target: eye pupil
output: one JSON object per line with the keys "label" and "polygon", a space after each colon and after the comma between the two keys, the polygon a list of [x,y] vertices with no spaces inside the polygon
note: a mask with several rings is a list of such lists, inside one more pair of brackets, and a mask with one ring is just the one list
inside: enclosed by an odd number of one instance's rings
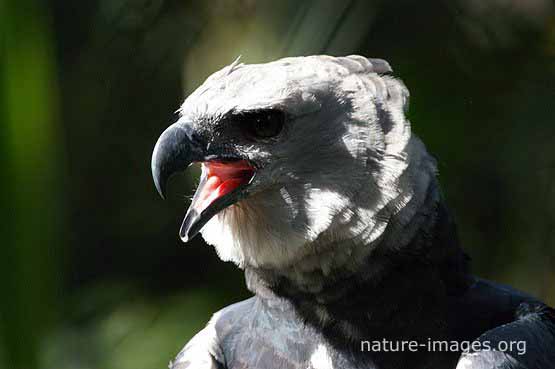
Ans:
{"label": "eye pupil", "polygon": [[282,111],[273,109],[271,110],[258,111],[243,113],[240,120],[242,125],[247,132],[249,136],[256,138],[262,138],[260,139],[275,137],[281,132],[285,122],[285,115]]}

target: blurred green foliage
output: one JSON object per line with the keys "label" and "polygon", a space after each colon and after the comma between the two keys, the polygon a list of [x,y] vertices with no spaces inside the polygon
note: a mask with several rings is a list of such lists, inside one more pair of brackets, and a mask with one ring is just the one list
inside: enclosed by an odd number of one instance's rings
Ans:
{"label": "blurred green foliage", "polygon": [[199,239],[183,247],[176,234],[195,180],[193,174],[183,175],[171,184],[169,201],[163,202],[156,195],[149,172],[151,150],[160,132],[176,119],[175,111],[184,97],[210,74],[241,55],[244,62],[265,62],[282,56],[327,53],[337,55],[354,53],[387,59],[412,92],[410,114],[414,130],[438,158],[444,192],[457,217],[463,244],[473,258],[476,274],[514,285],[555,304],[555,12],[551,0],[520,1],[516,0],[340,1],[168,0],[98,0],[89,2],[6,0],[0,2],[1,55],[0,64],[0,154],[2,158],[0,277],[3,298],[0,307],[0,368],[147,369],[163,367],[218,308],[248,296],[240,272],[232,265],[220,262],[214,252]]}
{"label": "blurred green foliage", "polygon": [[0,131],[2,141],[1,150],[3,178],[1,182],[0,196],[4,211],[1,221],[2,246],[0,250],[0,285],[2,289],[1,318],[0,325],[3,347],[2,362],[8,368],[30,368],[39,367],[34,354],[39,350],[40,340],[51,323],[56,311],[60,255],[59,250],[63,219],[62,173],[63,159],[60,155],[58,113],[58,90],[56,82],[51,35],[47,16],[28,1],[20,1],[17,6],[11,3],[2,3],[2,60],[0,69],[2,102]]}

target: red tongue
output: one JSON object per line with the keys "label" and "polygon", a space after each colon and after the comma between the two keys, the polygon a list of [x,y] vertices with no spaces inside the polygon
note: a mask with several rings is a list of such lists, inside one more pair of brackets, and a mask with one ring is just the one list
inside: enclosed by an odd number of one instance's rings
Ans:
{"label": "red tongue", "polygon": [[203,187],[199,188],[200,194],[196,208],[201,211],[205,209],[217,199],[233,191],[241,185],[249,182],[254,173],[253,167],[245,160],[240,161],[222,163],[220,162],[209,162],[203,163],[203,170],[206,174],[207,178]]}

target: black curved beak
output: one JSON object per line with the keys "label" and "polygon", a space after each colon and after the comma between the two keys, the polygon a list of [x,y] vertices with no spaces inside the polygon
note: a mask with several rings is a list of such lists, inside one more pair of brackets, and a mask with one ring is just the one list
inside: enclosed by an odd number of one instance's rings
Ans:
{"label": "black curved beak", "polygon": [[193,162],[204,160],[204,145],[199,142],[193,135],[192,130],[189,125],[177,122],[166,129],[159,138],[154,148],[151,163],[152,176],[157,190],[161,197],[165,200],[167,184],[171,176],[178,172],[185,170]]}
{"label": "black curved beak", "polygon": [[[194,162],[202,162],[206,164],[220,167],[227,162],[231,168],[240,167],[235,171],[242,176],[241,184],[232,190],[221,195],[206,205],[206,191],[210,189],[211,185],[208,180],[210,169],[203,167],[201,179],[183,222],[179,233],[182,240],[186,242],[194,237],[211,218],[223,209],[237,202],[246,195],[246,188],[254,176],[254,168],[230,164],[246,162],[240,158],[217,153],[208,153],[204,142],[194,132],[188,123],[177,122],[165,130],[156,143],[152,157],[151,166],[154,183],[161,196],[165,199],[167,182],[176,173],[184,170]],[[238,178],[231,178],[233,182]]]}

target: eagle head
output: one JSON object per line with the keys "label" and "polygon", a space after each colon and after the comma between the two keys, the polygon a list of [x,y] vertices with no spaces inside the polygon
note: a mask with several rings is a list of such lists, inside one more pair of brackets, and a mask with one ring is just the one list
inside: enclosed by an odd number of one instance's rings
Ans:
{"label": "eagle head", "polygon": [[202,172],[199,184],[181,227],[180,236],[185,242],[200,232],[206,241],[214,246],[222,259],[233,261],[243,267],[284,268],[346,244],[368,246],[380,239],[392,218],[405,209],[404,215],[396,220],[401,228],[404,218],[409,219],[423,199],[426,188],[435,175],[435,164],[418,139],[412,136],[405,112],[408,105],[408,92],[403,83],[391,76],[389,64],[383,60],[354,56],[340,57],[311,56],[280,59],[271,63],[246,65],[235,62],[212,75],[184,101],[179,111],[180,119],[164,131],[155,146],[152,158],[152,169],[155,185],[163,197],[166,183],[172,174],[185,169],[192,163],[201,163]]}

